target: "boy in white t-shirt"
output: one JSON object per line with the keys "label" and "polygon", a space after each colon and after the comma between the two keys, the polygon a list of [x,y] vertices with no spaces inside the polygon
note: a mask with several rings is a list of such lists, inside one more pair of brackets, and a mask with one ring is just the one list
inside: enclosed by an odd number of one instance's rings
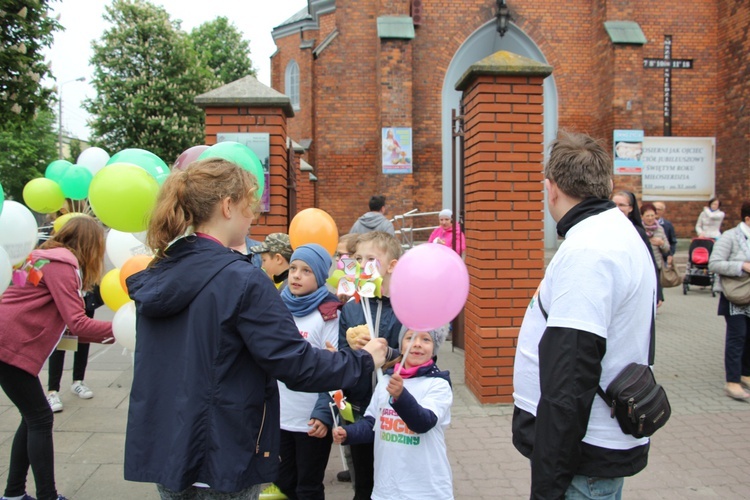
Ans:
{"label": "boy in white t-shirt", "polygon": [[[280,455],[281,461],[278,479],[274,482],[288,498],[325,499],[323,481],[331,447],[331,436],[328,430],[333,422],[328,405],[329,395],[291,391],[283,382],[279,381],[280,409]],[[327,290],[326,281],[332,258],[322,246],[315,244],[299,246],[291,255],[287,286],[282,291],[280,296],[291,312],[302,336],[315,347],[321,349],[338,346],[338,311],[341,305],[339,299]]]}
{"label": "boy in white t-shirt", "polygon": [[333,428],[333,438],[335,443],[356,444],[374,442],[374,479],[373,500],[398,499],[402,500],[429,499],[453,499],[452,475],[445,444],[444,431],[450,422],[450,409],[453,398],[448,371],[440,371],[435,363],[436,354],[447,333],[446,328],[425,332],[416,332],[402,328],[400,346],[403,353],[414,337],[414,341],[402,368],[397,363],[376,387],[364,418],[351,425]]}

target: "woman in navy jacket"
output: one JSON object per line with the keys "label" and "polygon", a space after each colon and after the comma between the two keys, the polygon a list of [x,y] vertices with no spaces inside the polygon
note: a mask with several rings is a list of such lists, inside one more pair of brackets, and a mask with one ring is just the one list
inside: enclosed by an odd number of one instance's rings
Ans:
{"label": "woman in navy jacket", "polygon": [[194,163],[184,171],[173,172],[163,186],[149,226],[148,245],[156,252],[152,266],[126,280],[137,309],[137,342],[125,447],[125,480],[156,482],[163,499],[193,498],[196,488],[202,488],[201,498],[224,498],[226,493],[233,493],[232,498],[258,498],[261,483],[274,481],[279,462],[279,403],[276,379],[297,391],[321,392],[354,385],[362,373],[369,373],[383,362],[386,348],[384,340],[369,343],[364,354],[313,349],[301,336],[272,282],[244,256],[227,248],[242,244],[255,214],[258,197],[258,183],[250,173],[223,159],[210,159]]}

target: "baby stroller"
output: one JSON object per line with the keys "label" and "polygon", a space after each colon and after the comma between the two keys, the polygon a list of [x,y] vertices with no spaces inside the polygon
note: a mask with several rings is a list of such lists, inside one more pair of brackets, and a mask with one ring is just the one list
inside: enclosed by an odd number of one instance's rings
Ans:
{"label": "baby stroller", "polygon": [[711,287],[712,298],[716,296],[713,290],[713,284],[716,276],[708,270],[708,265],[709,259],[714,243],[712,238],[699,238],[692,238],[688,253],[688,261],[686,269],[686,273],[683,279],[683,294],[686,295],[691,285],[706,287]]}

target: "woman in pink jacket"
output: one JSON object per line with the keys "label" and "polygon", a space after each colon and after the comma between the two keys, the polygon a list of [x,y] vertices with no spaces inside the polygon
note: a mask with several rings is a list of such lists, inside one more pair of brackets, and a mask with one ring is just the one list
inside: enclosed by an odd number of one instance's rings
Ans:
{"label": "woman in pink jacket", "polygon": [[[453,212],[449,209],[444,209],[439,212],[439,225],[431,234],[427,242],[442,244],[448,246],[449,248],[453,248]],[[455,250],[458,254],[463,256],[465,249],[465,237],[460,227],[456,226],[456,232],[458,237],[456,243]]]}
{"label": "woman in pink jacket", "polygon": [[100,278],[105,248],[104,230],[96,220],[88,216],[79,216],[68,221],[58,233],[30,255],[22,269],[25,274],[22,285],[17,278],[0,300],[0,386],[22,415],[22,419],[13,441],[4,498],[31,499],[25,492],[27,474],[30,465],[34,475],[37,498],[41,500],[65,499],[56,490],[54,475],[53,432],[53,414],[38,376],[44,363],[59,342],[66,327],[83,342],[105,342],[112,339],[111,323],[91,319],[86,316],[82,296],[83,290],[90,290]]}

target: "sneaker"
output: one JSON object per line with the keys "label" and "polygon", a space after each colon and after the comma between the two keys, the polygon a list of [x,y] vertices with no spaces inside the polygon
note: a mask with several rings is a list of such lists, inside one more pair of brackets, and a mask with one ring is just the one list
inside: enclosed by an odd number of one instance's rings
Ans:
{"label": "sneaker", "polygon": [[[23,497],[21,497],[21,500],[36,500],[36,498],[32,497],[25,493]],[[7,500],[7,497],[3,496],[4,497],[0,497],[0,500]]]}
{"label": "sneaker", "polygon": [[340,482],[351,482],[351,476],[350,471],[346,470],[345,471],[341,471],[337,473],[337,480]]}
{"label": "sneaker", "polygon": [[48,402],[54,414],[63,410],[63,405],[58,392],[50,392],[47,397]]}
{"label": "sneaker", "polygon": [[62,495],[58,495],[57,500],[68,500],[67,498]]}
{"label": "sneaker", "polygon": [[83,381],[74,381],[71,387],[71,393],[78,395],[82,399],[89,399],[93,398],[94,394],[89,387],[84,384]]}

